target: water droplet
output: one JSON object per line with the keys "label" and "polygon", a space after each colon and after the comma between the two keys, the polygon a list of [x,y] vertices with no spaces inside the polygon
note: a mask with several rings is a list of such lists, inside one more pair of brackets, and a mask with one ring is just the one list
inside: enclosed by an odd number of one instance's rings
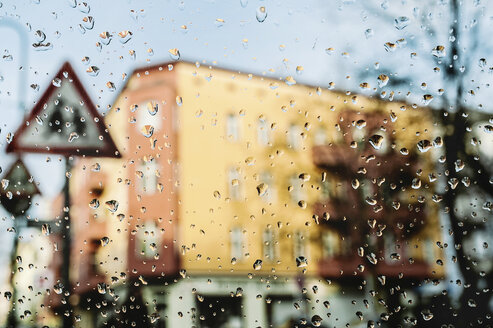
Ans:
{"label": "water droplet", "polygon": [[78,9],[83,13],[87,13],[86,14],[90,12],[90,5],[89,7],[88,3],[84,2],[78,2],[77,5]]}
{"label": "water droplet", "polygon": [[60,283],[55,284],[54,286],[54,290],[56,294],[62,294],[64,286],[63,284],[59,282]]}
{"label": "water droplet", "polygon": [[85,29],[92,30],[94,26],[94,18],[91,16],[87,16],[82,19],[82,24]]}
{"label": "water droplet", "polygon": [[400,16],[394,20],[394,25],[397,30],[401,30],[405,28],[409,25],[409,18],[405,16]]}
{"label": "water droplet", "polygon": [[311,177],[310,174],[306,173],[302,173],[299,175],[299,179],[300,179],[305,182],[309,181]]}
{"label": "water droplet", "polygon": [[395,261],[399,261],[401,258],[400,254],[396,253],[392,253],[390,256],[391,259]]}
{"label": "water droplet", "polygon": [[372,135],[369,139],[369,143],[373,146],[372,147],[377,150],[381,149],[382,145],[383,145],[384,137],[380,135],[374,134],[376,135]]}
{"label": "water droplet", "polygon": [[108,210],[113,213],[117,211],[119,204],[119,202],[115,200],[110,200],[105,203],[106,205]]}
{"label": "water droplet", "polygon": [[125,30],[118,33],[119,38],[120,37],[119,41],[123,44],[126,44],[132,37],[133,33],[131,31]]}
{"label": "water droplet", "polygon": [[100,205],[100,203],[98,199],[92,199],[89,204],[89,207],[93,209],[97,209]]}
{"label": "water droplet", "polygon": [[81,60],[83,64],[88,65],[90,62],[90,58],[88,56],[84,56]]}
{"label": "water droplet", "polygon": [[262,260],[258,259],[254,262],[253,266],[254,270],[260,270],[262,267]]}
{"label": "water droplet", "polygon": [[427,321],[431,320],[433,317],[433,312],[432,314],[430,310],[425,310],[421,311],[421,314],[424,320]]}
{"label": "water droplet", "polygon": [[386,42],[384,45],[386,51],[388,52],[392,52],[396,50],[397,46],[395,43],[390,42]]}
{"label": "water droplet", "polygon": [[492,133],[493,131],[493,126],[489,125],[485,125],[483,128],[483,131],[487,133]]}
{"label": "water droplet", "polygon": [[107,87],[109,91],[114,92],[116,89],[116,87],[114,83],[110,81],[109,80],[106,84],[106,88]]}
{"label": "water droplet", "polygon": [[445,47],[443,45],[439,45],[432,49],[431,54],[436,57],[439,58],[444,57],[446,54]]}
{"label": "water droplet", "polygon": [[150,316],[149,314],[149,317],[151,323],[155,323],[161,318],[159,314],[155,312],[156,313],[152,313]]}
{"label": "water droplet", "polygon": [[285,78],[285,82],[286,84],[291,86],[292,85],[296,84],[296,83],[295,79],[291,76],[288,76]]}
{"label": "water droplet", "polygon": [[377,77],[378,86],[381,88],[385,86],[386,86],[389,81],[389,77],[387,75],[383,74],[382,74]]}
{"label": "water droplet", "polygon": [[355,126],[357,127],[355,128],[362,129],[365,127],[366,127],[367,123],[366,121],[361,119],[361,120],[356,121]]}
{"label": "water droplet", "polygon": [[240,4],[244,9],[248,4],[248,0],[240,0]]}
{"label": "water droplet", "polygon": [[255,165],[256,159],[255,161],[254,157],[250,157],[252,156],[248,157],[245,159],[245,163],[249,166]]}
{"label": "water droplet", "polygon": [[323,319],[318,315],[313,315],[311,319],[312,324],[316,327],[320,327],[322,323]]}
{"label": "water droplet", "polygon": [[423,139],[425,140],[422,140],[417,143],[417,147],[420,152],[426,152],[432,148],[432,144],[429,140]]}
{"label": "water droplet", "polygon": [[221,18],[217,18],[215,21],[215,25],[218,27],[222,27],[225,23],[225,20]]}
{"label": "water droplet", "polygon": [[110,240],[109,238],[105,236],[106,237],[102,237],[100,241],[102,246],[105,247],[103,246],[109,245],[107,244],[111,241]]}
{"label": "water droplet", "polygon": [[171,59],[175,60],[179,60],[180,58],[180,53],[178,49],[176,48],[171,48],[173,49],[169,49],[169,51],[168,51],[170,55]]}
{"label": "water droplet", "polygon": [[351,185],[353,189],[358,189],[360,185],[360,184],[359,180],[355,178],[356,179],[354,179],[351,181]]}
{"label": "water droplet", "polygon": [[462,171],[464,169],[465,165],[465,164],[461,159],[457,159],[459,160],[456,160],[454,164],[455,166],[455,171],[458,172]]}
{"label": "water droplet", "polygon": [[150,138],[153,134],[154,130],[154,127],[151,125],[144,125],[141,130],[141,132],[146,138]]}
{"label": "water droplet", "polygon": [[306,267],[308,264],[308,259],[303,256],[300,256],[296,257],[296,263],[297,267],[301,268],[302,267]]}
{"label": "water droplet", "polygon": [[74,140],[79,138],[79,135],[75,132],[71,132],[68,138],[68,142],[70,142],[70,143],[74,141]]}
{"label": "water droplet", "polygon": [[86,70],[86,71],[89,75],[94,77],[98,75],[100,71],[100,69],[96,66],[89,66]]}
{"label": "water droplet", "polygon": [[97,289],[100,294],[106,294],[106,290],[107,286],[105,283],[98,283],[97,285]]}
{"label": "water droplet", "polygon": [[107,45],[111,42],[112,36],[108,31],[106,31],[99,34],[99,36],[100,40],[102,44]]}
{"label": "water droplet", "polygon": [[41,42],[45,41],[46,37],[45,33],[40,30],[37,30],[35,33],[35,38],[37,42]]}
{"label": "water droplet", "polygon": [[60,78],[55,78],[52,80],[52,84],[56,87],[61,87],[62,81]]}
{"label": "water droplet", "polygon": [[430,103],[433,99],[434,97],[433,96],[429,94],[425,94],[424,96],[423,94],[422,102],[424,106],[425,104],[425,106],[429,104],[430,104]]}
{"label": "water droplet", "polygon": [[268,185],[265,183],[260,183],[256,188],[259,196],[262,196],[266,194],[264,193],[266,193],[268,189]]}
{"label": "water droplet", "polygon": [[418,178],[414,178],[412,181],[412,188],[415,189],[419,189],[421,186],[421,180]]}
{"label": "water droplet", "polygon": [[12,293],[10,291],[6,291],[5,293],[4,291],[4,296],[7,301],[11,301],[10,300],[12,297]]}
{"label": "water droplet", "polygon": [[155,116],[158,111],[158,103],[152,102],[148,102],[147,104],[147,108],[150,115]]}
{"label": "water droplet", "polygon": [[371,264],[376,265],[378,262],[378,260],[375,254],[373,253],[369,253],[371,254],[367,255],[367,259]]}
{"label": "water droplet", "polygon": [[42,224],[42,233],[47,236],[51,234],[51,226],[49,224],[45,223],[46,224]]}
{"label": "water droplet", "polygon": [[263,5],[256,10],[256,15],[257,21],[261,23],[264,22],[267,17],[267,12],[265,7]]}
{"label": "water droplet", "polygon": [[178,106],[181,106],[183,103],[182,97],[181,96],[177,96],[176,98],[176,102]]}

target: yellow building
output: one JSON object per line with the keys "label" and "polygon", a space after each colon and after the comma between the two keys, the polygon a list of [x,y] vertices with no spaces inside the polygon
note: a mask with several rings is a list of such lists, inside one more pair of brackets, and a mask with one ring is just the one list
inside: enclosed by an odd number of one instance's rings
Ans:
{"label": "yellow building", "polygon": [[[207,328],[211,322],[229,327],[282,326],[288,319],[319,314],[328,322],[358,322],[354,312],[346,310],[352,299],[364,297],[356,291],[341,293],[336,279],[358,282],[362,289],[372,287],[357,280],[370,274],[397,278],[399,272],[414,272],[407,262],[410,256],[423,266],[408,279],[441,278],[443,270],[435,262],[441,254],[433,244],[439,237],[437,209],[430,205],[424,208],[412,204],[406,213],[406,200],[413,199],[413,203],[431,205],[433,185],[427,178],[433,169],[431,152],[417,152],[418,141],[435,139],[430,111],[414,106],[296,84],[292,76],[280,81],[197,64],[181,62],[136,69],[106,116],[106,124],[122,155],[121,159],[85,159],[74,169],[73,200],[79,222],[77,230],[89,237],[81,239],[78,252],[93,241],[103,240],[104,247],[91,246],[101,276],[110,284],[111,277],[133,278],[149,302],[148,313],[156,313],[171,327],[186,327],[193,323]],[[401,181],[397,198],[403,202],[399,210],[402,222],[387,223],[385,202],[388,196],[371,191],[393,183],[381,179],[395,165],[412,168],[412,188]],[[368,240],[350,238],[341,226],[354,230],[371,224],[375,220]],[[352,190],[364,193],[360,203],[370,206],[362,212]],[[371,316],[378,305],[375,299],[369,309],[359,309]],[[90,229],[94,215],[102,225],[99,230]],[[369,239],[370,248],[360,257],[357,252]],[[356,178],[362,168],[367,165],[367,179]],[[102,204],[98,209],[87,207],[94,198]],[[349,169],[361,162],[352,172],[340,173],[338,168]],[[398,241],[401,250],[385,251]],[[381,263],[372,269],[372,257]],[[322,304],[330,300],[330,311]],[[332,311],[332,317],[321,315]]]}

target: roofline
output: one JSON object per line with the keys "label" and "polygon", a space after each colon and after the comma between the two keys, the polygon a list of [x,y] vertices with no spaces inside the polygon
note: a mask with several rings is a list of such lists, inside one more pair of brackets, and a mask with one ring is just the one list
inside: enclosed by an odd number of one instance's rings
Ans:
{"label": "roofline", "polygon": [[[189,60],[176,60],[174,61],[165,61],[160,63],[147,66],[145,65],[134,68],[128,76],[125,83],[111,103],[111,107],[118,101],[120,97],[127,88],[131,77],[138,73],[142,73],[148,71],[153,71],[172,65],[186,64],[195,65],[198,63],[202,66],[203,65],[211,66],[215,70],[241,74],[252,74],[254,77],[269,81],[276,82],[283,81],[283,77],[279,76],[265,76],[252,73],[243,72],[240,70],[231,69],[227,67],[210,64],[202,63],[198,61],[193,62]],[[302,86],[315,89],[320,87],[323,90],[331,92],[331,93],[347,97],[352,96],[356,96],[376,101],[382,103],[388,103],[401,104],[409,106],[413,106],[417,105],[419,109],[426,109],[432,111],[432,112],[443,109],[442,107],[423,106],[400,99],[392,100],[384,99],[380,98],[378,93],[365,94],[349,90],[345,91],[338,89],[330,89],[317,85],[301,83],[296,83],[295,86]],[[105,116],[111,112],[111,109],[105,113]],[[476,111],[473,109],[467,109],[470,111]],[[350,94],[346,93],[350,92]]]}

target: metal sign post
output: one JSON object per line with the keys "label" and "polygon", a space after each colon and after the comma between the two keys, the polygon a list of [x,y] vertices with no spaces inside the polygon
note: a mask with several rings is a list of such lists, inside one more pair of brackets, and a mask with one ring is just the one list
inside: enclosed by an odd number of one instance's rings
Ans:
{"label": "metal sign post", "polygon": [[12,291],[10,297],[12,301],[12,305],[7,318],[7,327],[17,327],[17,295],[15,283],[16,265],[20,231],[22,227],[27,224],[25,214],[31,205],[31,198],[35,195],[40,193],[38,189],[34,183],[31,175],[22,161],[19,158],[7,172],[2,181],[2,187],[0,190],[0,202],[4,207],[14,218],[14,226],[13,224],[14,236],[10,261],[10,282]]}
{"label": "metal sign post", "polygon": [[[69,290],[71,285],[70,278],[70,268],[71,246],[71,233],[70,229],[71,227],[70,208],[71,204],[70,199],[70,172],[72,167],[71,158],[67,155],[65,158],[65,181],[63,189],[64,197],[64,209],[63,207],[64,217],[62,218],[61,231],[63,243],[62,255],[61,278],[65,288]],[[62,310],[63,318],[63,327],[70,327],[73,323],[73,315],[69,300],[67,299],[65,305]]]}
{"label": "metal sign post", "polygon": [[64,287],[62,305],[62,315],[63,327],[73,327],[73,311],[69,298],[72,290],[70,278],[71,262],[71,230],[70,201],[70,173],[74,156],[95,157],[121,157],[95,106],[85,90],[70,64],[66,62],[54,77],[51,83],[33,109],[23,125],[16,131],[14,138],[7,148],[7,152],[27,152],[57,154],[65,156],[66,174],[63,192],[65,201],[63,210],[62,227],[63,246],[62,254],[63,260],[60,270],[60,280]]}

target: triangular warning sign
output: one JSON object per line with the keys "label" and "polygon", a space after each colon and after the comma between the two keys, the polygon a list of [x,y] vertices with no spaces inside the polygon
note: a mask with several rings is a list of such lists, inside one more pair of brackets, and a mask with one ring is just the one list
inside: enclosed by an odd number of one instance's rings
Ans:
{"label": "triangular warning sign", "polygon": [[33,180],[32,176],[23,162],[19,158],[8,171],[2,180],[2,187],[0,193],[2,195],[10,192],[17,197],[18,196],[32,196],[36,194],[40,194],[40,192]]}
{"label": "triangular warning sign", "polygon": [[99,114],[70,64],[66,62],[54,77],[50,85],[39,100],[22,126],[16,132],[12,141],[7,148],[7,152],[24,152],[47,153],[81,156],[102,157],[121,157],[103,122],[103,118]]}

